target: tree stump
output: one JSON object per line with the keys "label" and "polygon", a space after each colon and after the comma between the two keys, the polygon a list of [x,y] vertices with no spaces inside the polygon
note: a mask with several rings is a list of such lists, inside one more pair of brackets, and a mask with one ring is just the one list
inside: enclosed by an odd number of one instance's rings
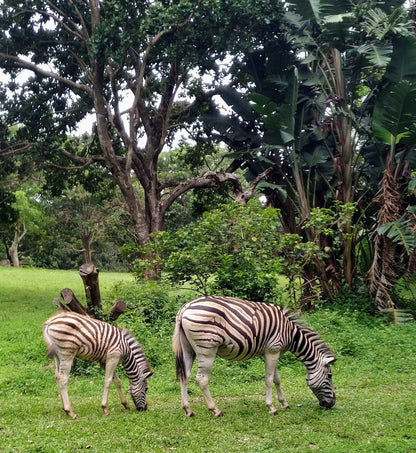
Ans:
{"label": "tree stump", "polygon": [[102,311],[102,304],[98,279],[99,269],[95,267],[92,263],[84,263],[79,269],[79,273],[83,281],[86,297],[87,306],[90,313],[95,313],[98,311]]}

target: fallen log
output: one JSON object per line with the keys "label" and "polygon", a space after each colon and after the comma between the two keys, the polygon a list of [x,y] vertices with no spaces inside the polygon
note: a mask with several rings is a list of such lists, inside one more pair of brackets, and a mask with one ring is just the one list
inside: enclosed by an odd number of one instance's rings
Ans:
{"label": "fallen log", "polygon": [[109,312],[110,321],[111,320],[115,320],[123,313],[127,310],[127,307],[124,301],[121,300],[112,306]]}
{"label": "fallen log", "polygon": [[70,308],[70,310],[81,314],[88,315],[87,311],[79,301],[76,297],[72,290],[68,288],[65,288],[61,290],[60,294],[63,299],[66,306]]}

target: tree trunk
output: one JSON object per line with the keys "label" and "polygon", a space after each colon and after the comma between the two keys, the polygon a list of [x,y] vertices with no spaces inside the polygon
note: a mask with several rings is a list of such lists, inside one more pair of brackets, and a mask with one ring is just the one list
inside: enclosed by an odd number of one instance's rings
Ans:
{"label": "tree trunk", "polygon": [[[76,297],[72,290],[68,288],[63,288],[60,293],[64,301],[64,304],[56,298],[52,300],[54,305],[61,310],[72,311],[84,315],[88,315],[87,311],[84,307],[79,301]],[[119,301],[112,306],[109,312],[109,316],[111,320],[115,320],[123,313],[127,310],[127,306],[123,301]],[[96,313],[93,313],[95,318]],[[98,315],[97,317],[99,320],[100,318]]]}
{"label": "tree trunk", "polygon": [[121,300],[114,304],[110,310],[109,315],[111,320],[115,320],[123,313],[127,310],[127,307],[123,300],[122,302]]}
{"label": "tree trunk", "polygon": [[13,241],[11,245],[8,250],[8,255],[9,253],[11,263],[13,267],[18,267],[20,266],[20,262],[18,254],[18,248],[21,241],[25,235],[26,235],[27,231],[25,223],[16,226],[16,227]]}

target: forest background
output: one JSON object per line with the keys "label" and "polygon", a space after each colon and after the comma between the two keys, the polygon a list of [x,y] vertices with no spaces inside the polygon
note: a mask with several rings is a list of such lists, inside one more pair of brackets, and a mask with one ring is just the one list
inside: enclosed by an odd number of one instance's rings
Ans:
{"label": "forest background", "polygon": [[[413,2],[379,1],[218,1],[211,0],[142,2],[41,0],[20,2],[4,0],[0,7],[1,36],[0,67],[7,78],[0,86],[1,107],[0,187],[2,255],[15,266],[26,265],[66,269],[78,267],[82,259],[109,271],[131,269],[149,283],[166,277],[170,283],[190,284],[202,293],[215,291],[258,300],[282,301],[278,283],[288,284],[293,304],[304,309],[354,293],[353,304],[380,311],[414,307],[414,297],[402,298],[401,288],[410,288],[415,264],[415,186],[416,40]],[[79,125],[92,116],[92,131],[79,135]]]}

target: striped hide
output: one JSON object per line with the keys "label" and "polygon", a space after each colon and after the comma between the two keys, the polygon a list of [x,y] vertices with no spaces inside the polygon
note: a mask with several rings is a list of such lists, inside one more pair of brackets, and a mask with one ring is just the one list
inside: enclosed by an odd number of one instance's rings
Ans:
{"label": "striped hide", "polygon": [[186,304],[178,311],[172,343],[175,356],[177,375],[181,385],[182,406],[186,416],[192,416],[193,412],[189,406],[187,386],[195,356],[198,360],[196,379],[209,409],[217,416],[222,415],[211,396],[209,389],[209,377],[216,355],[228,360],[246,360],[256,356],[263,356],[265,361],[266,403],[271,414],[278,412],[273,405],[272,390],[273,382],[276,388],[278,400],[283,408],[289,407],[280,387],[280,379],[277,364],[280,355],[286,351],[290,351],[305,364],[307,371],[307,383],[322,407],[331,408],[335,403],[335,396],[330,365],[337,360],[315,331],[297,322],[277,306],[267,303],[247,301],[236,298],[210,296],[198,298]]}
{"label": "striped hide", "polygon": [[48,351],[48,357],[56,359],[56,371],[55,376],[64,411],[72,418],[77,418],[72,410],[68,395],[67,388],[68,379],[72,364],[75,357],[86,360],[98,362],[105,371],[105,377],[104,390],[101,405],[104,415],[108,415],[107,401],[110,384],[114,382],[119,394],[122,405],[127,409],[130,408],[123,393],[120,379],[115,372],[117,365],[121,363],[129,380],[129,392],[138,411],[147,410],[146,398],[147,380],[152,374],[150,366],[140,345],[130,333],[105,322],[73,312],[62,311],[49,318],[43,325],[43,332]]}

